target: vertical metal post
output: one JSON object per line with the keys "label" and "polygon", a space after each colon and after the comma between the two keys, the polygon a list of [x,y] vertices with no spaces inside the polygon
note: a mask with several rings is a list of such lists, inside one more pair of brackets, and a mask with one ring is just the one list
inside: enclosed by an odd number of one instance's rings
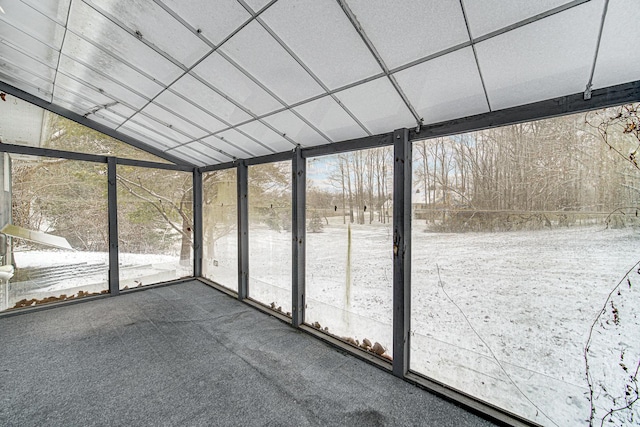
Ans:
{"label": "vertical metal post", "polygon": [[248,168],[243,160],[237,165],[237,204],[238,226],[238,299],[242,300],[248,298],[249,286],[249,256],[248,215]]}
{"label": "vertical metal post", "polygon": [[408,372],[410,347],[409,343],[410,333],[410,307],[411,297],[410,293],[411,279],[411,214],[412,146],[408,139],[408,129],[399,129],[394,132],[394,173],[393,196],[393,343],[393,374],[402,378]]}
{"label": "vertical metal post", "polygon": [[297,147],[294,153],[292,167],[292,261],[292,325],[297,328],[304,322],[305,312],[305,258],[306,236],[306,161],[302,156],[301,148]]}
{"label": "vertical metal post", "polygon": [[109,285],[109,291],[111,295],[115,295],[119,294],[119,269],[118,254],[119,250],[118,243],[118,220],[117,215],[118,211],[117,200],[117,162],[115,157],[108,157],[108,211],[109,245],[109,273],[108,277]]}
{"label": "vertical metal post", "polygon": [[202,173],[200,169],[194,167],[193,176],[193,189],[192,193],[193,201],[193,255],[193,273],[194,277],[202,277],[203,243],[203,188]]}

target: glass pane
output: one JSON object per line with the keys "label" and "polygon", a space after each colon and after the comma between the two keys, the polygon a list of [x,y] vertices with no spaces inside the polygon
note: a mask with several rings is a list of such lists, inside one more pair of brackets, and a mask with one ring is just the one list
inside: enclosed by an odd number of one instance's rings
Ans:
{"label": "glass pane", "polygon": [[[468,394],[546,426],[584,425],[590,417],[590,388],[595,409],[593,425],[600,425],[608,410],[625,404],[625,390],[631,385],[626,365],[637,366],[640,355],[639,319],[632,312],[639,304],[637,264],[640,242],[636,212],[640,199],[636,184],[640,178],[640,170],[616,152],[628,153],[638,147],[637,136],[622,133],[628,122],[638,123],[638,105],[629,116],[623,107],[587,115],[581,114],[417,142],[413,146],[414,163],[412,213],[411,369]],[[628,425],[630,414],[640,415],[637,410],[615,412],[612,425]],[[610,148],[601,137],[597,129],[608,131]],[[589,364],[590,387],[584,363]]]}
{"label": "glass pane", "polygon": [[269,148],[275,153],[294,149],[295,145],[284,138],[282,135],[275,132],[262,123],[255,121],[239,127],[236,129],[245,133]]}
{"label": "glass pane", "polygon": [[247,151],[237,146],[233,145],[230,141],[221,139],[217,136],[213,136],[202,139],[206,144],[210,146],[221,150],[228,154],[237,158],[246,158],[253,155]]}
{"label": "glass pane", "polygon": [[191,75],[187,74],[171,86],[171,90],[176,93],[187,97],[192,102],[200,106],[205,110],[216,116],[230,125],[234,125],[251,119],[251,116],[234,104],[214,91]]}
{"label": "glass pane", "polygon": [[237,227],[237,172],[235,168],[219,171],[203,173],[203,276],[219,284],[237,292],[238,288],[238,260]]}
{"label": "glass pane", "polygon": [[332,97],[327,96],[317,100],[306,103],[294,108],[302,116],[335,142],[367,136],[367,134]]}
{"label": "glass pane", "polygon": [[460,2],[456,0],[407,0],[388,2],[380,0],[373,2],[366,0],[350,0],[348,4],[366,33],[390,69],[432,54],[461,43],[469,41],[467,30]]}
{"label": "glass pane", "polygon": [[270,95],[253,81],[220,55],[216,51],[194,68],[192,72],[218,89],[228,97],[251,111],[254,115],[262,115],[273,111],[282,108],[282,104]]}
{"label": "glass pane", "polygon": [[287,315],[291,316],[292,292],[292,240],[291,227],[292,223],[291,186],[291,162],[279,162],[252,166],[248,168],[249,202],[249,297]]}
{"label": "glass pane", "polygon": [[191,67],[195,62],[203,57],[210,49],[208,45],[163,9],[151,0],[137,0],[133,2],[126,0],[91,0],[92,4],[121,21],[130,30],[139,32],[143,38],[187,67]]}
{"label": "glass pane", "polygon": [[415,125],[415,120],[407,107],[387,77],[379,79],[359,85],[341,92],[336,93],[337,97],[372,134],[384,133],[403,127],[411,127]]}
{"label": "glass pane", "polygon": [[474,38],[484,35],[496,30],[500,29],[567,3],[567,0],[540,0],[533,2],[526,0],[522,0],[505,2],[500,0],[464,0],[464,6],[471,33]]}
{"label": "glass pane", "polygon": [[171,91],[164,91],[153,101],[157,104],[161,105],[167,109],[197,125],[201,128],[198,132],[203,133],[202,129],[206,130],[206,133],[210,133],[229,127],[217,119],[201,108],[191,103],[191,98],[186,94],[180,93],[181,97]]}
{"label": "glass pane", "polygon": [[119,165],[117,171],[118,201],[118,224],[120,289],[127,289],[190,276],[193,276],[193,253],[192,249],[193,235],[193,196],[192,191],[193,179],[191,173]]}
{"label": "glass pane", "polygon": [[380,67],[337,2],[320,2],[312,0],[303,1],[279,1],[262,14],[261,18],[289,47],[329,89],[334,89],[382,72]]}
{"label": "glass pane", "polygon": [[602,1],[592,1],[572,8],[568,10],[484,41],[475,45],[479,63],[492,110],[501,109],[584,91],[586,82],[588,82],[594,55],[602,12]]}
{"label": "glass pane", "polygon": [[326,144],[331,142],[322,136],[292,112],[287,110],[264,118],[263,121],[269,124],[285,134],[303,147]]}
{"label": "glass pane", "polygon": [[[182,71],[179,67],[162,56],[141,42],[135,37],[113,23],[89,6],[84,2],[73,2],[69,19],[68,30],[101,46],[101,49],[93,48],[89,50],[78,51],[66,46],[65,40],[64,53],[74,58],[80,55],[85,58],[85,62],[92,64],[97,62],[92,52],[103,49],[118,58],[131,64],[166,85],[178,78]],[[112,58],[107,64],[114,62]]]}
{"label": "glass pane", "polygon": [[306,256],[306,308],[305,322],[348,342],[389,359],[392,354],[392,301],[393,261],[392,190],[393,168],[392,147],[386,147],[323,157],[307,159],[306,228],[307,235]]}
{"label": "glass pane", "polygon": [[640,3],[632,0],[622,0],[614,2],[609,2],[596,65],[593,84],[595,89],[632,81],[640,80],[640,55],[630,54],[626,46],[638,46],[640,42],[640,33],[636,31],[624,31],[624,42],[620,38],[621,29],[633,28],[638,24],[634,17],[640,15]]}
{"label": "glass pane", "polygon": [[412,105],[426,124],[435,123],[456,118],[469,116],[489,111],[484,91],[472,49],[468,47],[406,69],[395,74],[396,80]]}
{"label": "glass pane", "polygon": [[[100,73],[108,79],[112,79],[116,78],[116,84],[122,84],[134,89],[148,98],[152,98],[162,90],[162,86],[158,82],[154,81],[105,52],[96,48],[96,47],[71,32],[67,32],[65,39],[65,46],[60,65],[63,70],[70,70],[70,72],[88,81],[93,81],[92,77],[82,72],[76,72],[70,63],[64,61],[65,56],[76,62],[81,63],[85,67],[93,69],[95,73]],[[96,86],[101,87],[108,93],[112,90],[113,83],[103,86],[96,83]]]}
{"label": "glass pane", "polygon": [[[0,226],[8,235],[0,269],[0,310],[24,307],[106,293],[108,289],[108,249],[107,180],[106,165],[69,160],[5,154],[0,154],[0,181],[4,182],[0,189]],[[29,239],[22,238],[24,231],[30,235]],[[64,246],[72,249],[60,249]]]}
{"label": "glass pane", "polygon": [[212,2],[207,0],[203,1],[194,1],[186,2],[178,0],[166,0],[164,3],[195,29],[200,30],[200,34],[205,37],[211,42],[218,45],[223,40],[243,23],[252,16],[235,0],[219,0]]}
{"label": "glass pane", "polygon": [[216,134],[216,137],[221,138],[225,141],[247,152],[251,153],[251,156],[258,156],[270,154],[274,152],[259,144],[245,135],[233,129],[232,129]]}
{"label": "glass pane", "polygon": [[295,59],[287,53],[269,33],[256,21],[252,21],[220,48],[223,52],[261,82],[286,103],[292,104],[322,93],[322,89]]}

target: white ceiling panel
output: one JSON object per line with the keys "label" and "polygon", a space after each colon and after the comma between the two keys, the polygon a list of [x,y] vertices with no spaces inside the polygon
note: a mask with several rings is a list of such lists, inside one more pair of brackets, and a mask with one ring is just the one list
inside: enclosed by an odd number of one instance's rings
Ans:
{"label": "white ceiling panel", "polygon": [[219,162],[228,162],[234,160],[233,156],[228,155],[229,153],[225,154],[213,148],[207,144],[200,141],[195,141],[184,146],[184,147],[194,151],[210,158],[216,159]]}
{"label": "white ceiling panel", "polygon": [[330,96],[326,96],[317,100],[306,103],[293,109],[335,142],[367,136],[367,134],[349,114]]}
{"label": "white ceiling panel", "polygon": [[477,114],[489,111],[482,83],[471,47],[468,47],[401,71],[395,74],[396,80],[418,113],[424,120],[425,125],[459,117]]}
{"label": "white ceiling panel", "polygon": [[170,154],[174,156],[197,166],[204,166],[210,164],[216,164],[220,162],[213,159],[209,159],[208,157],[200,155],[194,151],[188,148],[184,147],[179,147],[168,152]]}
{"label": "white ceiling panel", "polygon": [[[194,139],[192,136],[187,136],[181,131],[171,128],[167,122],[159,120],[152,116],[151,117],[141,113],[138,113],[132,117],[125,125],[131,122],[138,124],[141,129],[145,129],[162,135],[166,137],[167,141],[172,141],[167,145],[170,147],[183,143],[187,143]],[[140,132],[144,133],[144,131],[140,129]]]}
{"label": "white ceiling panel", "polygon": [[140,95],[106,77],[102,74],[88,68],[82,64],[71,59],[63,55],[60,60],[59,73],[71,76],[96,88],[103,93],[115,99],[126,103],[135,108],[142,108],[150,100]]}
{"label": "white ceiling panel", "polygon": [[284,106],[220,55],[215,52],[193,69],[193,73],[200,77],[212,85],[238,104],[243,106],[254,114],[259,115],[265,114],[274,111]]}
{"label": "white ceiling panel", "polygon": [[165,91],[158,96],[153,102],[164,107],[168,110],[176,113],[201,127],[211,133],[229,127],[200,108],[187,101],[183,98],[170,91]]}
{"label": "white ceiling panel", "polygon": [[292,104],[322,93],[322,89],[295,59],[258,23],[254,21],[245,27],[221,47],[222,51],[251,75],[260,81],[286,103]]}
{"label": "white ceiling panel", "polygon": [[237,129],[245,133],[273,150],[273,152],[280,152],[294,149],[295,145],[284,138],[282,134],[277,133],[262,123],[255,121],[241,126],[240,125]]}
{"label": "white ceiling panel", "polygon": [[388,79],[385,77],[336,93],[338,98],[372,134],[383,133],[401,127],[415,127],[415,120],[400,96]]}
{"label": "white ceiling panel", "polygon": [[251,16],[236,0],[218,0],[214,1],[206,0],[187,1],[181,0],[164,0],[164,4],[170,8],[194,29],[201,31],[201,35],[211,42],[217,45],[227,37],[243,23],[248,20]]}
{"label": "white ceiling panel", "polygon": [[1,25],[11,25],[40,41],[54,48],[59,50],[62,44],[65,28],[25,3],[15,0],[13,1],[2,1],[2,8],[5,13],[0,13],[0,22],[5,22]]}
{"label": "white ceiling panel", "polygon": [[501,0],[462,0],[464,6],[472,37],[476,38],[548,11],[571,1],[567,0],[511,0],[507,1]]}
{"label": "white ceiling panel", "polygon": [[[609,3],[595,70],[593,83],[594,89],[632,81],[640,80],[640,52],[638,48],[640,44],[640,24],[638,20],[640,16],[640,1],[634,0],[616,0]],[[630,32],[624,29],[636,28]]]}
{"label": "white ceiling panel", "polygon": [[21,0],[22,2],[27,4],[34,8],[61,25],[65,25],[69,11],[69,7],[71,0]]}
{"label": "white ceiling panel", "polygon": [[10,49],[19,51],[53,68],[57,65],[59,55],[59,51],[21,31],[9,25],[0,25],[0,53],[4,56],[6,51]]}
{"label": "white ceiling panel", "polygon": [[203,142],[209,146],[214,147],[225,152],[226,153],[237,158],[245,158],[252,157],[252,153],[246,149],[235,145],[229,141],[225,139],[221,139],[217,136],[211,136],[209,137],[203,138]]}
{"label": "white ceiling panel", "polygon": [[159,6],[152,0],[84,0],[110,15],[114,16],[130,30],[135,32],[142,39],[150,43],[186,67],[190,67],[210,50],[209,46],[196,35],[178,21],[166,11]]}
{"label": "white ceiling panel", "polygon": [[58,89],[63,89],[77,94],[81,94],[81,98],[88,100],[92,105],[92,107],[113,103],[114,100],[89,87],[88,87],[77,81],[63,74],[58,74],[56,80],[56,84],[54,92],[54,96],[58,96]]}
{"label": "white ceiling panel", "polygon": [[170,90],[187,98],[192,102],[198,105],[203,109],[209,112],[230,125],[233,125],[250,120],[252,117],[233,103],[221,95],[216,92],[193,76],[187,74],[171,86]]}
{"label": "white ceiling panel", "polygon": [[485,82],[491,108],[495,110],[529,103],[559,96],[583,91],[589,78],[596,46],[603,4],[601,0],[592,1],[492,38],[477,44],[476,48],[481,71]]}
{"label": "white ceiling panel", "polygon": [[51,102],[53,87],[52,83],[29,73],[24,70],[17,69],[9,64],[0,65],[0,80],[9,84],[32,95],[36,96],[47,101]]}
{"label": "white ceiling panel", "polygon": [[261,19],[270,27],[329,89],[335,89],[356,81],[381,73],[381,68],[337,2],[328,2],[312,0],[280,0],[261,15]]}
{"label": "white ceiling panel", "polygon": [[259,11],[271,1],[272,0],[244,0],[247,5],[255,12]]}
{"label": "white ceiling panel", "polygon": [[174,150],[169,151],[169,153],[177,154],[178,153],[191,157],[193,159],[197,160],[199,165],[204,165],[215,164],[232,160],[231,158],[198,142],[194,142],[177,148]]}
{"label": "white ceiling panel", "polygon": [[[177,116],[164,108],[154,103],[151,103],[141,110],[142,113],[155,119],[163,124],[167,125],[174,134],[173,138],[177,139],[181,137],[175,135],[179,132],[182,134],[186,134],[187,141],[203,137],[210,132],[208,132],[200,128],[185,118]],[[136,122],[139,116],[142,121],[143,120],[140,114],[135,117]],[[178,139],[182,142],[187,142],[183,139]]]}
{"label": "white ceiling panel", "polygon": [[39,77],[46,81],[53,82],[55,77],[55,69],[48,66],[19,51],[9,47],[3,46],[1,51],[0,49],[0,66],[7,68],[11,67],[17,73],[19,69]]}
{"label": "white ceiling panel", "polygon": [[[113,23],[85,3],[75,0],[72,4],[68,27],[72,31],[101,47],[92,50],[104,50],[136,67],[144,73],[167,85],[180,76],[183,72],[179,67],[147,46],[135,37]],[[74,51],[71,46],[66,46],[66,40],[62,51],[69,56],[82,58],[93,64],[95,60],[87,47]]]}
{"label": "white ceiling panel", "polygon": [[358,21],[390,69],[430,55],[469,40],[463,13],[459,0],[399,0],[395,1],[375,0],[348,0],[347,3],[355,15]]}
{"label": "white ceiling panel", "polygon": [[174,147],[178,145],[175,140],[170,139],[159,133],[137,123],[130,120],[117,129],[120,132],[131,137],[139,140],[157,149],[164,150]]}
{"label": "white ceiling panel", "polygon": [[225,141],[227,141],[235,146],[247,151],[253,156],[259,156],[271,154],[274,152],[261,145],[256,143],[255,141],[248,137],[233,129],[231,129],[220,133],[216,135],[218,138],[222,138]]}
{"label": "white ceiling panel", "polygon": [[310,126],[292,112],[288,110],[263,118],[263,121],[282,132],[294,141],[304,147],[325,144],[331,142],[317,132]]}

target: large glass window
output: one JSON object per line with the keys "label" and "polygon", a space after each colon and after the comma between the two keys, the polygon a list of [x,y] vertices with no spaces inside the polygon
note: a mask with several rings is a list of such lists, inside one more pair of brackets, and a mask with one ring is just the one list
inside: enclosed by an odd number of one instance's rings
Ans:
{"label": "large glass window", "polygon": [[66,300],[108,292],[108,247],[107,182],[106,165],[54,158],[17,155],[2,153],[0,157],[0,178],[2,182],[0,216],[0,251],[2,262],[0,268],[0,310],[33,306],[44,303]]}
{"label": "large glass window", "polygon": [[597,425],[612,418],[616,425],[638,422],[638,409],[624,408],[637,397],[637,369],[640,358],[639,280],[637,267],[640,251],[638,210],[640,174],[636,162],[638,143],[638,118],[625,107],[586,115],[577,115],[533,122],[414,143],[412,270],[411,369],[476,397],[544,425],[583,425],[592,415]]}
{"label": "large glass window", "polygon": [[235,168],[224,170],[203,173],[203,276],[236,292],[238,288],[237,206],[237,172]]}
{"label": "large glass window", "polygon": [[193,178],[191,173],[120,165],[117,167],[119,256],[120,290],[186,277],[193,276]]}
{"label": "large glass window", "polygon": [[292,235],[291,174],[291,161],[248,166],[249,205],[249,297],[287,315],[291,315],[292,295]]}
{"label": "large glass window", "polygon": [[393,203],[392,192],[393,164],[391,147],[386,147],[330,156],[307,159],[306,256],[306,322],[344,340],[388,358],[392,356],[392,303],[393,263],[392,244],[393,236],[392,219]]}

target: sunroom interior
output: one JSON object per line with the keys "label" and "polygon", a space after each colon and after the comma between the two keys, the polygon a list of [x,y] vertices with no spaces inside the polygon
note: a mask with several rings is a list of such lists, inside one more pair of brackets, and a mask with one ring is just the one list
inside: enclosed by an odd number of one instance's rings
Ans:
{"label": "sunroom interior", "polygon": [[[636,425],[639,421],[640,319],[640,219],[640,66],[637,0],[517,0],[377,1],[247,0],[195,1],[161,0],[0,0],[0,257],[0,424],[351,425]],[[105,405],[82,405],[84,396]]]}

